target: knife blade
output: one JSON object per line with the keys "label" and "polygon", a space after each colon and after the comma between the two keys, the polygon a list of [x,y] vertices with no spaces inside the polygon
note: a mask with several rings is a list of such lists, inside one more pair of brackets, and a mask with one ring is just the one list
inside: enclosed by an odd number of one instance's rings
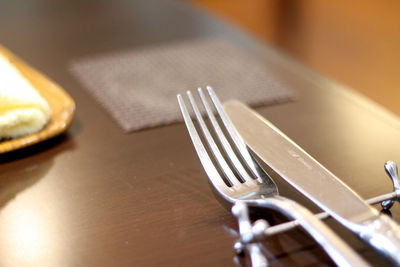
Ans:
{"label": "knife blade", "polygon": [[369,205],[355,192],[317,161],[270,122],[257,113],[238,101],[229,101],[224,104],[224,109],[248,147],[276,173],[313,202],[341,223],[394,262],[396,265],[400,266],[400,228],[392,219],[385,215],[380,215],[378,211]]}

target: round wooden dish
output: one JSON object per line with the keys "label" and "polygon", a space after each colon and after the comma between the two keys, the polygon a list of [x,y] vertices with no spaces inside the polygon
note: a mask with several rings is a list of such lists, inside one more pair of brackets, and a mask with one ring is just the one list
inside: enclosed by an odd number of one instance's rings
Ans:
{"label": "round wooden dish", "polygon": [[27,78],[34,87],[49,104],[51,111],[51,116],[50,120],[44,128],[37,133],[25,136],[20,138],[2,141],[0,143],[0,154],[32,145],[60,134],[68,128],[72,120],[75,110],[75,104],[73,100],[61,87],[39,72],[25,63],[5,48],[0,45],[0,53],[9,59],[12,64],[20,71],[25,78]]}

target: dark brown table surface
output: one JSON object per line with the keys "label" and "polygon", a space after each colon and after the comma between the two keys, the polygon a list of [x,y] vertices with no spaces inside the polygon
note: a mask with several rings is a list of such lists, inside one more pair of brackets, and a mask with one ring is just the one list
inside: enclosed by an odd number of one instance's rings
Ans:
{"label": "dark brown table surface", "polygon": [[[366,199],[389,191],[393,188],[382,167],[386,160],[400,161],[400,124],[398,119],[362,97],[314,74],[232,28],[179,2],[157,1],[51,1],[16,1],[0,1],[0,42],[30,64],[56,81],[75,99],[77,106],[76,116],[69,130],[61,136],[34,146],[0,156],[0,266],[234,266],[232,245],[235,240],[236,220],[215,198],[182,123],[125,134],[71,75],[67,66],[73,58],[185,39],[218,35],[228,39],[274,65],[275,73],[286,79],[294,93],[294,102],[256,109]],[[297,229],[270,238],[264,244],[272,266],[290,266],[333,265],[328,256],[302,230]],[[329,224],[368,260],[376,265],[388,264],[346,230],[330,219]],[[278,180],[281,193],[309,206],[313,211],[318,210],[283,182]],[[398,203],[392,210],[393,217],[400,222],[400,211]],[[275,222],[282,219],[273,215]]]}

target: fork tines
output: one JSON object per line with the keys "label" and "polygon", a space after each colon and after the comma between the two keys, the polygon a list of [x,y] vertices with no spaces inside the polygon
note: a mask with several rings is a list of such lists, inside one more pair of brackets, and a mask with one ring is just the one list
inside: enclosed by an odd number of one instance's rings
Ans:
{"label": "fork tines", "polygon": [[[222,147],[226,156],[224,157],[208,128],[195,101],[194,97],[190,91],[187,91],[187,96],[192,107],[194,115],[203,134],[203,138],[205,139],[219,169],[221,169],[226,181],[229,186],[234,186],[240,183],[253,179],[240,161],[229,142],[220,126],[206,97],[201,88],[199,88],[198,93],[209,120],[212,126],[214,134],[217,138],[221,147]],[[200,160],[207,174],[214,185],[223,183],[223,179],[215,167],[213,162],[202,141],[188,111],[181,95],[178,95],[178,100],[185,123],[194,146]],[[250,173],[257,173],[257,166],[255,166],[247,149],[243,141],[230,121],[219,100],[211,87],[207,86],[207,91],[213,105],[225,127],[227,134],[246,163]],[[229,159],[230,164],[233,168],[230,167],[225,158]],[[233,169],[237,175],[231,170]]]}

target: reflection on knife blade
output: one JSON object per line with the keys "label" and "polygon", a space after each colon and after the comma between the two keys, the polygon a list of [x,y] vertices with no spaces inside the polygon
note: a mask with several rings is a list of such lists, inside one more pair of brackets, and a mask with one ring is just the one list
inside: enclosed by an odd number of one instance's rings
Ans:
{"label": "reflection on knife blade", "polygon": [[386,215],[381,215],[364,201],[352,190],[290,139],[271,123],[249,108],[238,101],[230,101],[223,106],[248,147],[275,172],[312,201],[349,229],[356,233],[400,267],[400,227]]}

